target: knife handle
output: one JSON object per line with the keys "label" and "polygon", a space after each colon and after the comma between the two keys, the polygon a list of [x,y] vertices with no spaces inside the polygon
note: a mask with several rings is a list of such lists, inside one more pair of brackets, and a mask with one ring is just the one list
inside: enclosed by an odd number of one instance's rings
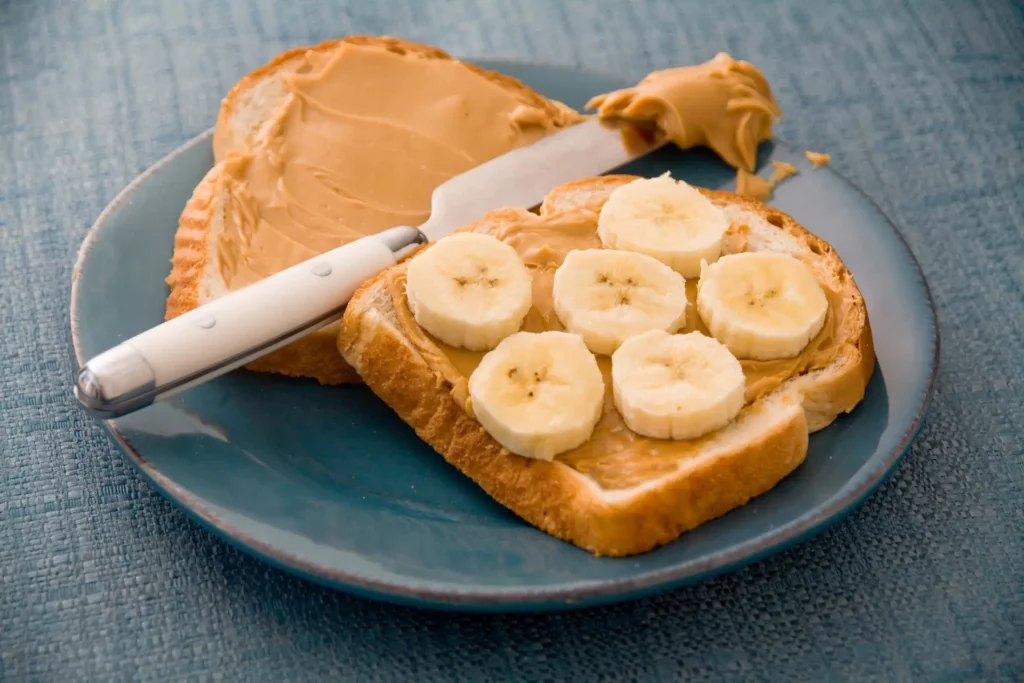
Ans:
{"label": "knife handle", "polygon": [[349,299],[365,280],[397,262],[428,239],[418,228],[400,226],[363,238],[282,271],[158,325],[88,360],[78,374],[74,395],[89,413],[104,419],[125,415],[241,366],[340,318]]}

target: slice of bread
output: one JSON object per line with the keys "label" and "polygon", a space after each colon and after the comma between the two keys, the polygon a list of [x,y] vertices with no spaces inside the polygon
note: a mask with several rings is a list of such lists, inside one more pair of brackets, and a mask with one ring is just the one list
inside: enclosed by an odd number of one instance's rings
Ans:
{"label": "slice of bread", "polygon": [[[804,461],[809,433],[823,428],[842,413],[852,410],[861,400],[874,367],[872,340],[864,301],[852,277],[834,250],[786,215],[755,200],[726,192],[701,190],[748,229],[746,249],[791,253],[810,265],[821,282],[837,293],[837,349],[828,364],[794,376],[746,406],[733,423],[693,442],[689,456],[629,487],[602,487],[597,480],[565,463],[561,456],[550,462],[519,457],[502,448],[466,411],[453,394],[456,385],[433,369],[422,350],[403,330],[399,307],[404,305],[404,291],[398,297],[388,283],[408,265],[408,260],[365,283],[348,305],[338,340],[339,350],[373,390],[439,454],[483,488],[492,498],[540,529],[599,555],[622,556],[645,552],[766,492]],[[605,176],[568,183],[552,191],[541,206],[542,217],[599,211],[610,193],[633,176]],[[465,229],[492,233],[505,221],[525,218],[517,209],[493,212]]]}
{"label": "slice of bread", "polygon": [[[166,280],[170,288],[165,315],[169,319],[193,309],[227,292],[217,268],[218,239],[234,194],[239,191],[238,170],[251,155],[260,153],[261,134],[274,125],[290,96],[282,77],[309,68],[304,56],[310,51],[321,53],[333,51],[344,45],[361,45],[379,47],[400,55],[426,59],[453,60],[451,56],[438,48],[387,36],[353,35],[287,51],[241,79],[223,99],[214,132],[215,165],[197,187],[181,215],[175,239],[170,273]],[[360,381],[359,376],[337,352],[336,339],[340,324],[334,323],[247,365],[248,369],[300,377],[311,377],[326,385]],[[515,94],[523,103],[544,109],[559,126],[579,120],[579,115],[562,103],[547,99],[515,78],[461,62],[469,69]]]}

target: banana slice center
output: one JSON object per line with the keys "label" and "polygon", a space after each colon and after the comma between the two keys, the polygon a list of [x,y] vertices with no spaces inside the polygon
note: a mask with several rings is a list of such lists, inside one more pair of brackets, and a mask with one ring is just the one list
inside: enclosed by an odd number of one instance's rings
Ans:
{"label": "banana slice center", "polygon": [[540,400],[563,393],[561,390],[568,388],[569,384],[560,380],[557,376],[552,375],[549,364],[533,367],[517,365],[510,367],[506,374],[510,384],[512,397],[528,402]]}
{"label": "banana slice center", "polygon": [[723,303],[738,314],[764,324],[789,328],[805,325],[811,312],[805,297],[787,282],[772,282],[758,281],[754,278],[743,286],[737,286],[734,294],[726,293],[722,295]]}
{"label": "banana slice center", "polygon": [[672,204],[662,200],[652,205],[650,212],[640,209],[636,211],[636,215],[641,218],[645,217],[660,229],[660,234],[668,238],[693,237],[698,235],[703,231],[700,219],[700,213],[681,203]]}
{"label": "banana slice center", "polygon": [[638,290],[639,282],[634,277],[616,278],[615,275],[597,274],[596,283],[605,287],[597,298],[596,306],[604,311],[617,306],[630,306],[633,302],[632,297],[650,290]]}
{"label": "banana slice center", "polygon": [[451,285],[451,292],[454,297],[460,300],[470,297],[485,303],[495,294],[503,282],[503,274],[500,268],[493,267],[483,263],[468,261],[451,264],[451,270],[448,274]]}

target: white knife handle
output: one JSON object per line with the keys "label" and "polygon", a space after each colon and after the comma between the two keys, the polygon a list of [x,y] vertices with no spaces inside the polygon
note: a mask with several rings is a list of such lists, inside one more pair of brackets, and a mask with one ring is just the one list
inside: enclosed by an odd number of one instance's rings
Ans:
{"label": "white knife handle", "polygon": [[74,394],[90,413],[105,419],[124,415],[178,392],[228,372],[340,318],[352,294],[368,278],[390,266],[428,239],[418,229],[403,226],[365,237],[240,289],[148,330],[89,360],[79,372]]}

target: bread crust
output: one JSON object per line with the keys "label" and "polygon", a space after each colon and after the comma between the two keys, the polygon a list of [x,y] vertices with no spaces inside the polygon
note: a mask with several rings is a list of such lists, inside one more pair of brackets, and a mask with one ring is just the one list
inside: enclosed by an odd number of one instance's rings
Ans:
{"label": "bread crust", "polygon": [[[166,280],[171,290],[166,305],[165,318],[169,319],[195,308],[209,300],[209,259],[215,258],[216,242],[212,238],[220,229],[239,166],[245,164],[265,124],[274,119],[287,94],[280,76],[298,70],[307,51],[328,52],[344,44],[377,46],[401,54],[409,54],[432,59],[454,59],[440,48],[388,36],[351,35],[322,42],[318,45],[287,50],[239,80],[222,101],[214,132],[213,145],[216,164],[197,187],[179,219],[170,271]],[[324,385],[361,382],[359,375],[338,353],[336,343],[339,325],[334,323],[254,361],[246,366],[249,370],[313,378]],[[517,93],[531,104],[543,108],[559,126],[570,122],[575,113],[558,103],[545,98],[515,78],[462,62],[470,70]]]}
{"label": "bread crust", "polygon": [[595,496],[586,482],[567,465],[515,456],[500,446],[453,398],[448,388],[440,384],[424,360],[403,339],[401,333],[373,311],[356,306],[348,310],[338,342],[341,350],[360,371],[366,384],[446,460],[482,487],[488,495],[533,525],[554,536],[573,543],[597,555],[624,556],[643,552],[676,539],[680,534],[729,511],[768,490],[800,464],[806,453],[808,431],[803,411],[796,408],[753,443],[745,443],[650,492],[619,503],[608,503]]}
{"label": "bread crust", "polygon": [[[809,433],[826,425],[838,414],[852,409],[861,400],[875,361],[862,297],[833,249],[787,216],[754,200],[729,193],[701,190],[714,200],[731,202],[781,223],[781,227],[816,247],[823,258],[846,274],[844,295],[852,297],[853,336],[844,346],[842,363],[833,374],[805,387],[797,379],[745,409],[739,421],[771,416],[750,438],[712,449],[693,466],[657,481],[648,487],[619,496],[600,495],[597,485],[562,463],[540,461],[517,456],[502,448],[453,398],[450,385],[439,378],[394,322],[389,306],[385,272],[368,281],[356,292],[345,314],[337,341],[340,352],[359,371],[368,387],[383,400],[435,450],[498,502],[534,526],[598,555],[623,556],[649,551],[769,490],[805,459]],[[561,206],[600,206],[612,189],[635,178],[631,176],[608,176],[572,182],[555,189],[542,203],[542,213],[553,213]]]}

